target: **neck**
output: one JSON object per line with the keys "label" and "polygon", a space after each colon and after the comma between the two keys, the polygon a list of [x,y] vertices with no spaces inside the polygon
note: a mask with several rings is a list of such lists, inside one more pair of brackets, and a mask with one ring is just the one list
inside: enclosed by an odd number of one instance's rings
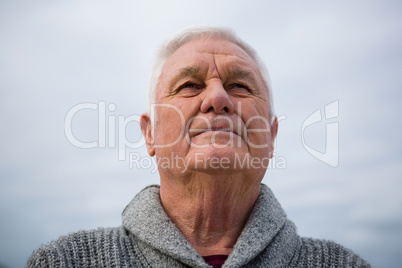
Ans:
{"label": "neck", "polygon": [[161,198],[164,209],[172,221],[197,251],[202,256],[221,254],[229,255],[231,252],[246,223],[260,191],[260,181],[249,181],[245,178],[238,175],[228,176],[215,176],[203,174],[198,174],[187,180],[180,180],[169,178],[161,179]]}

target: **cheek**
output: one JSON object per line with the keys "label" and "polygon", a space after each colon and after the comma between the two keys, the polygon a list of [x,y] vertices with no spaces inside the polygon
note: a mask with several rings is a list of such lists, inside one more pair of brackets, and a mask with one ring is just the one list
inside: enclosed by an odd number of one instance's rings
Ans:
{"label": "cheek", "polygon": [[174,99],[167,103],[158,104],[155,110],[156,117],[155,134],[155,141],[162,145],[166,145],[170,144],[172,146],[180,142],[185,141],[185,137],[187,133],[187,125],[192,116],[194,116],[198,110],[195,102],[188,99]]}
{"label": "cheek", "polygon": [[158,110],[156,114],[155,129],[155,141],[156,145],[167,145],[173,143],[178,140],[180,140],[183,135],[184,128],[183,124],[184,124],[181,114],[172,108],[163,107]]}
{"label": "cheek", "polygon": [[247,130],[247,142],[251,150],[252,149],[268,149],[270,142],[270,128],[269,121],[264,111],[257,111],[257,109],[251,109],[244,112],[243,117],[245,121],[245,126]]}

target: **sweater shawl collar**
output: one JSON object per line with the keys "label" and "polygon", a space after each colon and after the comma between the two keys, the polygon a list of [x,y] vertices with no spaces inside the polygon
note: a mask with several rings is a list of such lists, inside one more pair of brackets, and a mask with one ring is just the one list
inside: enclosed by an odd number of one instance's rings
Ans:
{"label": "sweater shawl collar", "polygon": [[[124,210],[122,215],[123,219],[123,225],[131,234],[157,250],[192,267],[208,267],[203,259],[185,238],[169,218],[162,207],[159,191],[159,186],[153,185],[147,187],[137,194]],[[251,260],[265,251],[269,252],[269,244],[273,241],[275,236],[284,241],[294,241],[296,238],[295,228],[283,228],[287,222],[286,215],[284,211],[270,189],[266,185],[261,184],[260,192],[253,209],[247,222],[231,253],[225,263],[223,267],[239,267],[246,264]],[[279,256],[281,260],[291,258],[293,249],[287,245],[283,245],[283,254],[288,256]],[[282,229],[287,229],[280,235],[278,235]],[[275,245],[275,251],[278,252],[278,245]]]}

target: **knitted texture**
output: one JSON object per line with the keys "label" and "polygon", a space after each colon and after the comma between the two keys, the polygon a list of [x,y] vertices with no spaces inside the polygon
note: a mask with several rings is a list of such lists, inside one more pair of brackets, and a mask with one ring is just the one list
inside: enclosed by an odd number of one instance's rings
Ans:
{"label": "knitted texture", "polygon": [[101,228],[96,230],[86,231],[81,231],[65,236],[60,237],[58,240],[41,247],[33,253],[27,264],[27,267],[91,267],[95,268],[102,267],[144,267],[141,264],[141,255],[136,254],[136,249],[124,228]]}
{"label": "knitted texture", "polygon": [[[204,260],[182,235],[165,213],[161,204],[158,186],[149,186],[139,193],[130,203],[123,212],[123,226],[116,228],[104,228],[88,231],[81,231],[64,236],[46,245],[42,246],[31,255],[26,267],[200,267],[209,267]],[[331,241],[318,240],[309,238],[302,238],[297,235],[295,225],[287,219],[285,213],[269,188],[261,184],[261,191],[248,221],[223,267],[370,267],[370,265],[351,251]]]}

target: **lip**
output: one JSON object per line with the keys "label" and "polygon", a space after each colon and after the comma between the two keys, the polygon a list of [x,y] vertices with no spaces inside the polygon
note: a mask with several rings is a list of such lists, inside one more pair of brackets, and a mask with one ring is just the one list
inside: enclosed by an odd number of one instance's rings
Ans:
{"label": "lip", "polygon": [[205,133],[210,133],[210,135],[219,135],[220,131],[222,135],[226,135],[223,133],[232,133],[238,136],[243,139],[247,135],[246,130],[241,119],[236,114],[230,115],[220,115],[206,114],[198,115],[191,119],[191,123],[188,127],[186,132],[190,139],[192,138]]}
{"label": "lip", "polygon": [[189,130],[191,138],[205,133],[212,132],[221,132],[232,133],[238,135],[238,133],[229,128],[213,127],[212,128],[204,129],[191,129]]}

